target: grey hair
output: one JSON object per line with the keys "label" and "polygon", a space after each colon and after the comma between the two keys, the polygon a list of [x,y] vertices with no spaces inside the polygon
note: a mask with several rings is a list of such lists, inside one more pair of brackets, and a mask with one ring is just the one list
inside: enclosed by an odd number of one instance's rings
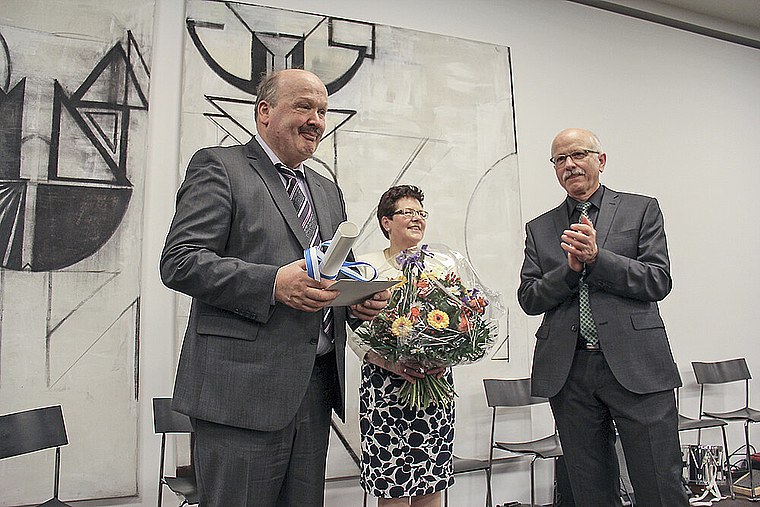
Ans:
{"label": "grey hair", "polygon": [[271,108],[276,107],[278,91],[280,70],[278,71],[264,76],[261,80],[257,88],[256,96],[257,96],[254,113],[254,119],[258,120],[258,107],[261,102],[267,102]]}

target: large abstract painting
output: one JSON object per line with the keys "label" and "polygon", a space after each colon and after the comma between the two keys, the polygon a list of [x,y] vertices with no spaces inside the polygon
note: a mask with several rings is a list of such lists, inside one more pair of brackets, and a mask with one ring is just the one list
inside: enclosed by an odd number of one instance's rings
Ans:
{"label": "large abstract painting", "polygon": [[[142,205],[153,14],[153,0],[3,0],[0,25],[0,414],[50,405],[62,405],[70,445],[62,449],[60,498],[68,500],[136,495],[137,491],[137,384],[140,248]],[[53,453],[39,453],[0,461],[0,506],[37,504],[49,498],[51,491],[32,479],[29,470],[52,470]]]}
{"label": "large abstract painting", "polygon": [[[317,74],[326,83],[329,94],[328,126],[320,147],[308,165],[337,181],[344,192],[349,218],[363,228],[354,250],[359,254],[387,247],[374,215],[379,196],[391,185],[403,183],[419,185],[425,193],[425,206],[431,213],[426,232],[426,242],[444,244],[467,255],[487,285],[505,294],[505,303],[514,299],[522,245],[510,53],[507,47],[319,14],[291,11],[232,1],[190,0],[187,5],[180,172],[198,147],[248,142],[255,131],[253,116],[256,86],[263,73],[284,68],[304,68]],[[503,320],[500,341],[488,360],[456,369],[458,396],[457,440],[467,441],[477,429],[467,419],[483,415],[482,377],[503,375],[509,355],[507,319]],[[358,449],[357,406],[358,359],[348,351],[347,422],[339,426],[352,449]]]}

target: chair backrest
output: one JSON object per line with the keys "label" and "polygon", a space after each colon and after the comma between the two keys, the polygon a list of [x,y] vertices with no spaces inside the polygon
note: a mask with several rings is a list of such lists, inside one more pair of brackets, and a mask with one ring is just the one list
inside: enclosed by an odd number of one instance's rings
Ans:
{"label": "chair backrest", "polygon": [[692,362],[692,366],[697,382],[700,386],[700,418],[702,417],[704,406],[704,388],[705,384],[720,384],[744,380],[745,384],[745,408],[749,408],[749,381],[751,377],[745,358],[734,359],[716,362]]}
{"label": "chair backrest", "polygon": [[692,362],[692,367],[698,384],[718,384],[743,380],[749,380],[751,377],[745,358],[737,358],[737,359],[715,362]]}
{"label": "chair backrest", "polygon": [[531,378],[524,378],[522,379],[483,379],[486,398],[488,406],[493,408],[500,407],[514,407],[534,405],[548,402],[547,398],[531,396]]}
{"label": "chair backrest", "polygon": [[61,406],[57,405],[14,413],[0,416],[0,459],[15,456],[49,448],[57,447],[68,444]]}
{"label": "chair backrest", "polygon": [[171,398],[153,398],[154,429],[155,433],[193,433],[193,428],[187,415],[176,412],[171,409]]}

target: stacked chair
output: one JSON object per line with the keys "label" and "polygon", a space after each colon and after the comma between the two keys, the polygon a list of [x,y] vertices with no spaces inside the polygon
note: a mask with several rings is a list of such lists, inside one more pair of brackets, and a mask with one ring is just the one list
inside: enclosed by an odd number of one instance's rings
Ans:
{"label": "stacked chair", "polygon": [[45,449],[55,448],[54,489],[52,498],[38,507],[70,507],[58,499],[60,470],[60,447],[68,443],[61,405],[47,407],[24,411],[0,416],[0,459],[21,455]]}
{"label": "stacked chair", "polygon": [[[700,420],[703,416],[727,422],[736,421],[744,422],[745,443],[744,447],[748,474],[742,477],[734,484],[734,489],[741,485],[740,492],[746,490],[752,501],[759,500],[755,490],[760,487],[760,474],[755,474],[752,469],[751,450],[749,434],[749,425],[760,421],[760,411],[749,407],[749,381],[751,377],[745,358],[734,359],[716,362],[692,362],[692,366],[697,382],[700,386]],[[705,386],[729,383],[743,381],[745,385],[745,399],[744,406],[735,410],[719,412],[704,410]],[[730,472],[727,476],[730,483],[732,480]]]}
{"label": "stacked chair", "polygon": [[167,486],[171,491],[181,499],[181,506],[194,504],[198,504],[199,495],[194,474],[186,477],[174,476],[167,476],[164,471],[165,463],[167,434],[190,434],[194,432],[188,416],[171,410],[171,398],[153,398],[154,432],[162,435],[158,487],[158,494],[157,507],[161,507],[163,486]]}
{"label": "stacked chair", "polygon": [[[554,459],[562,455],[562,450],[556,428],[554,433],[538,439],[521,442],[508,442],[497,440],[495,435],[497,411],[503,409],[519,409],[548,403],[548,399],[531,395],[531,381],[528,377],[521,379],[483,379],[487,405],[492,408],[491,447],[489,455],[489,465],[491,469],[494,462],[494,450],[506,451],[515,455],[522,455],[530,457],[530,469],[531,507],[535,506],[535,483],[534,464],[537,459]],[[488,473],[489,483],[492,475]],[[491,485],[488,492],[492,490]]]}

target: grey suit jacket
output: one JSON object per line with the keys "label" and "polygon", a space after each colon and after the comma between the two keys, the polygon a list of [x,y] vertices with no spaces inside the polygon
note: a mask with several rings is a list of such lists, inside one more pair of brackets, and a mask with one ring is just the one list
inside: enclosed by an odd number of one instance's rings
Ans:
{"label": "grey suit jacket", "polygon": [[[599,336],[601,349],[612,372],[623,387],[635,393],[650,393],[681,386],[680,377],[672,355],[657,303],[670,292],[672,282],[662,214],[656,199],[634,194],[621,193],[605,188],[602,205],[596,221],[598,256],[587,277],[590,293],[590,301]],[[562,232],[570,226],[564,201],[560,206],[530,221],[526,226],[525,254],[517,300],[525,312],[531,315],[545,314],[537,333],[532,376],[533,395],[549,397],[556,395],[565,383],[573,360],[579,329],[578,283],[580,274],[569,269],[566,252],[560,247]]]}
{"label": "grey suit jacket", "polygon": [[[303,312],[279,303],[271,304],[276,273],[279,267],[303,257],[308,241],[277,171],[259,144],[253,139],[244,146],[200,149],[191,159],[177,197],[176,211],[161,258],[161,278],[168,287],[192,296],[192,306],[178,366],[172,408],[190,416],[227,425],[265,431],[279,430],[292,420],[303,398],[312,372],[321,322],[321,312]],[[346,219],[345,206],[341,192],[334,183],[307,168],[306,178],[323,238],[331,238],[340,223]],[[335,345],[341,397],[344,391],[345,308],[335,308]],[[336,409],[343,418],[342,405]]]}

